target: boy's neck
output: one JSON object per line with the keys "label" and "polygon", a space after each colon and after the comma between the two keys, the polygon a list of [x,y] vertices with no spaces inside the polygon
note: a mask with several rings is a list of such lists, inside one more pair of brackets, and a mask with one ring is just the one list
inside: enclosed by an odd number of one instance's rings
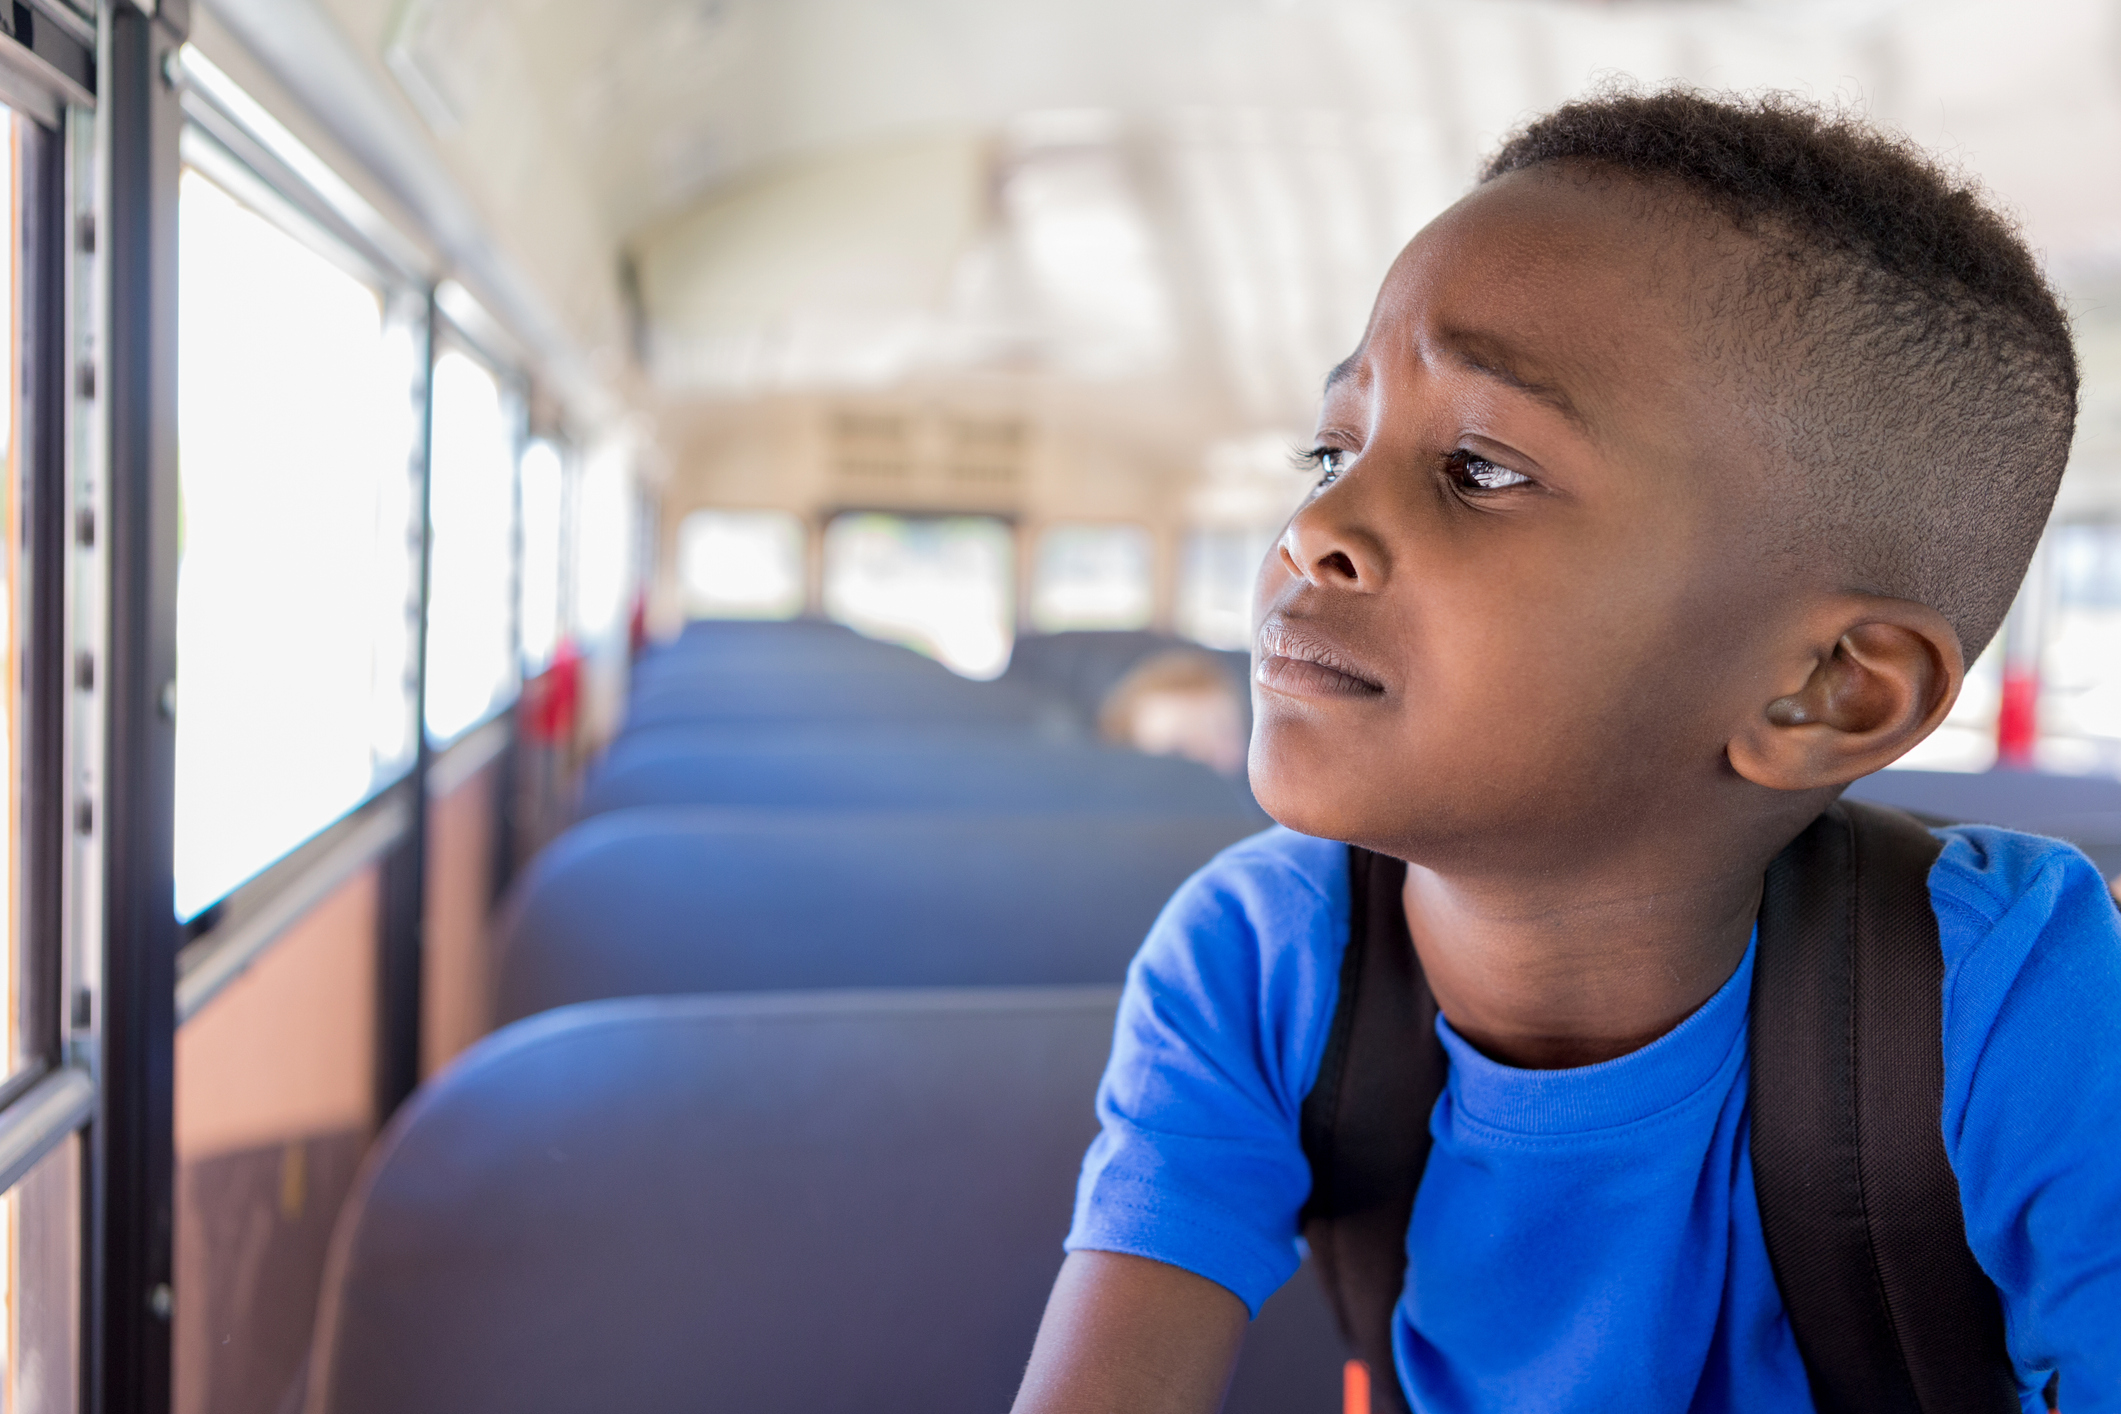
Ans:
{"label": "boy's neck", "polygon": [[[1430,988],[1454,1031],[1490,1059],[1521,1068],[1554,1069],[1593,1064],[1633,1052],[1672,1030],[1719,989],[1743,959],[1758,908],[1765,861],[1732,869],[1691,871],[1613,866],[1566,882],[1545,878],[1531,882],[1461,877],[1410,863],[1403,895],[1407,921]],[[1728,856],[1748,860],[1753,851],[1739,850]]]}

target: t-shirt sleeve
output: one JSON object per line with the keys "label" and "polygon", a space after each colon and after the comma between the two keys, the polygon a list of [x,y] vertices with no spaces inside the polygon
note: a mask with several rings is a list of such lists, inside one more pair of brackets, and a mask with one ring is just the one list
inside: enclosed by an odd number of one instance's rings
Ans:
{"label": "t-shirt sleeve", "polygon": [[1226,851],[1184,886],[1165,909],[1131,967],[1097,1104],[1101,1128],[1084,1161],[1067,1249],[1119,1252],[1159,1260],[1213,1280],[1241,1298],[1253,1314],[1298,1267],[1298,1214],[1311,1186],[1299,1130],[1300,1107],[1317,1069],[1333,1005],[1348,916],[1343,848],[1276,830]]}
{"label": "t-shirt sleeve", "polygon": [[2073,1414],[2121,1412],[2121,1082],[2121,919],[2103,879],[2083,854],[2053,841],[1999,830],[1964,828],[1940,832],[1947,845],[1931,877],[1946,962],[1944,1140],[1961,1188],[1969,1244],[2002,1295],[2009,1347],[2031,1389],[2059,1369],[2063,1406]]}

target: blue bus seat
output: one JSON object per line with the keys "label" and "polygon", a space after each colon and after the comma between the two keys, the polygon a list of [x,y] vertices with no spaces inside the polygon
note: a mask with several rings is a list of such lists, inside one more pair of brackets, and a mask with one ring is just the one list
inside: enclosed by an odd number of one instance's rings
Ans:
{"label": "blue bus seat", "polygon": [[791,641],[744,638],[689,641],[684,639],[649,650],[633,667],[634,681],[639,686],[696,675],[743,673],[852,674],[892,674],[938,682],[962,681],[940,663],[904,648],[847,635],[845,640],[800,639]]}
{"label": "blue bus seat", "polygon": [[1957,822],[1990,824],[2063,839],[2082,849],[2110,879],[2121,872],[2121,782],[2107,777],[2067,776],[2024,770],[2002,769],[1976,773],[1889,769],[1855,781],[1846,792],[1848,797],[1893,806]]}
{"label": "blue bus seat", "polygon": [[639,745],[623,738],[588,776],[578,808],[578,818],[640,806],[685,804],[810,809],[957,809],[1042,811],[1148,811],[1231,815],[1266,824],[1245,786],[1194,762],[1097,746],[1032,740],[1010,745],[981,732],[956,741],[936,736],[932,730],[886,744],[876,735],[840,742],[824,731],[773,737],[753,733],[725,743],[673,731]]}
{"label": "blue bus seat", "polygon": [[573,827],[539,854],[516,884],[499,920],[495,948],[494,1019],[499,1024],[569,1003],[629,995],[862,987],[1116,984],[1171,893],[1220,850],[1255,830],[1254,822],[1234,816],[1142,814],[1096,816],[946,813],[853,814],[662,808],[614,812]]}
{"label": "blue bus seat", "polygon": [[704,619],[687,622],[676,638],[652,646],[642,659],[642,665],[668,661],[773,661],[781,664],[802,661],[826,664],[896,660],[929,661],[909,648],[864,636],[846,625],[823,619],[759,620],[725,620]]}
{"label": "blue bus seat", "polygon": [[677,673],[636,687],[628,702],[626,724],[630,727],[681,722],[710,723],[825,723],[867,721],[1039,724],[1050,721],[1073,722],[1076,714],[1060,699],[1007,684],[969,682],[944,672],[938,677],[901,672],[789,671]]}
{"label": "blue bus seat", "polygon": [[1009,749],[1041,744],[1085,744],[1085,738],[1077,731],[1041,731],[1010,723],[860,722],[786,725],[753,722],[707,723],[678,721],[632,727],[616,737],[605,759],[618,755],[677,754],[790,747],[826,748],[873,753],[969,745]]}
{"label": "blue bus seat", "polygon": [[[488,1038],[414,1097],[380,1139],[337,1225],[320,1305],[306,1414],[576,1414],[583,1410],[723,1409],[755,1413],[989,1414],[1009,1407],[1060,1259],[1077,1167],[1096,1126],[1090,1101],[1110,1043],[1115,995],[1109,988],[649,998],[589,1004],[543,1015]],[[1228,1408],[1241,1414],[1338,1407],[1340,1353],[1315,1280],[1303,1271],[1262,1312]]]}

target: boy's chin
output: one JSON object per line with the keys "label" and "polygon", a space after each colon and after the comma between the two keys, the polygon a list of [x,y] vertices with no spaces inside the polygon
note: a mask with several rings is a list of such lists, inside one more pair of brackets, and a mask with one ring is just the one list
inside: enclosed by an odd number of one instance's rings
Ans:
{"label": "boy's chin", "polygon": [[1306,750],[1301,743],[1274,739],[1282,734],[1256,729],[1248,761],[1248,780],[1257,803],[1277,823],[1304,835],[1357,843],[1376,837],[1382,816],[1392,816],[1392,801],[1405,801],[1407,793],[1393,790],[1374,771],[1364,772],[1361,761],[1336,759],[1340,754]]}

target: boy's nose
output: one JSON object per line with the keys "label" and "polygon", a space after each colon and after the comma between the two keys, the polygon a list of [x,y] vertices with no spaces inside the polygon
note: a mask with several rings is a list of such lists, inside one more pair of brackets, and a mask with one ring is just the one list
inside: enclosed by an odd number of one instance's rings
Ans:
{"label": "boy's nose", "polygon": [[1376,539],[1348,520],[1351,498],[1344,482],[1313,499],[1293,516],[1284,530],[1276,551],[1288,572],[1318,587],[1374,592],[1382,588],[1386,574],[1386,556]]}

